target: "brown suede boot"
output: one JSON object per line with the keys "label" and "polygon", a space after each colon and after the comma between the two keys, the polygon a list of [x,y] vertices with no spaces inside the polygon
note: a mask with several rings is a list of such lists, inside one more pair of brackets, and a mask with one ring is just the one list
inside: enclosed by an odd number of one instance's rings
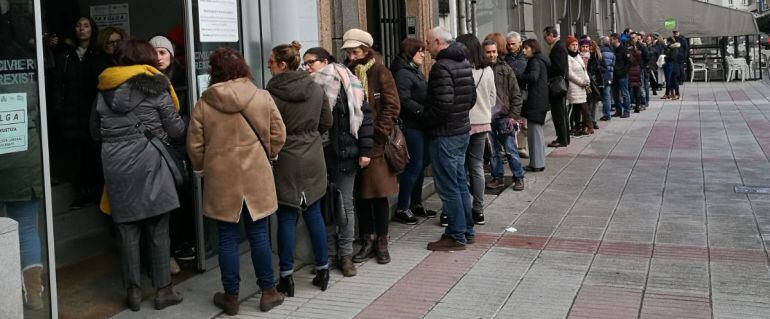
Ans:
{"label": "brown suede boot", "polygon": [[271,288],[266,290],[262,291],[262,295],[260,299],[260,310],[263,312],[267,312],[277,306],[281,305],[284,300],[284,296],[280,293],[274,288]]}
{"label": "brown suede boot", "polygon": [[391,260],[388,250],[388,237],[387,233],[384,234],[379,234],[378,237],[376,256],[377,256],[377,263],[382,264],[388,264]]}
{"label": "brown suede boot", "polygon": [[213,300],[214,304],[219,308],[223,310],[225,314],[231,316],[238,315],[239,309],[238,294],[232,295],[222,292],[218,292],[214,294]]}
{"label": "brown suede boot", "polygon": [[23,278],[25,302],[24,304],[28,309],[37,310],[42,309],[44,306],[42,295],[44,288],[42,284],[42,278],[43,266],[36,266],[26,269],[23,273]]}
{"label": "brown suede boot", "polygon": [[426,249],[433,251],[453,251],[464,250],[466,249],[466,245],[462,243],[458,242],[452,238],[446,235],[442,235],[439,241],[433,242],[429,242]]}
{"label": "brown suede boot", "polygon": [[169,284],[169,285],[163,288],[158,289],[156,293],[155,300],[155,307],[157,310],[161,310],[167,307],[175,305],[181,303],[183,299],[182,295],[173,289],[173,284]]}
{"label": "brown suede boot", "polygon": [[352,260],[352,257],[348,255],[349,256],[342,256],[340,259],[340,266],[342,274],[346,277],[349,277],[356,276],[357,272],[355,265]]}
{"label": "brown suede boot", "polygon": [[360,263],[366,261],[370,258],[374,257],[375,253],[374,241],[372,235],[362,235],[362,246],[357,254],[352,257],[352,261],[356,263]]}

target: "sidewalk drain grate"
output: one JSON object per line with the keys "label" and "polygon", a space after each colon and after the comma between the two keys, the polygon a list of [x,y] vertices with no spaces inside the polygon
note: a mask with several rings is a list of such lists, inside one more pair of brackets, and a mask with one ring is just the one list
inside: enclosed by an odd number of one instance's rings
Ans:
{"label": "sidewalk drain grate", "polygon": [[770,194],[770,187],[756,186],[744,186],[736,185],[734,188],[735,193],[748,194]]}

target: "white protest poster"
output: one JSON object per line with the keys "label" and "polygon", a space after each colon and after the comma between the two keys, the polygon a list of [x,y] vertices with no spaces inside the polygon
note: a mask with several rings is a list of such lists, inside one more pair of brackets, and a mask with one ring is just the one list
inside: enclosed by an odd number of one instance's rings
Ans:
{"label": "white protest poster", "polygon": [[0,94],[0,154],[3,154],[26,151],[28,147],[27,93],[11,93],[9,94]]}
{"label": "white protest poster", "polygon": [[208,88],[210,79],[210,75],[208,74],[197,75],[198,89],[198,97],[200,98],[205,90]]}
{"label": "white protest poster", "polygon": [[239,26],[238,17],[237,0],[198,0],[198,7],[199,29],[200,42],[214,42],[218,43],[229,42],[239,42]]}
{"label": "white protest poster", "polygon": [[110,26],[119,28],[130,34],[130,24],[129,3],[123,3],[121,4],[100,5],[90,6],[90,14],[99,28],[102,28]]}

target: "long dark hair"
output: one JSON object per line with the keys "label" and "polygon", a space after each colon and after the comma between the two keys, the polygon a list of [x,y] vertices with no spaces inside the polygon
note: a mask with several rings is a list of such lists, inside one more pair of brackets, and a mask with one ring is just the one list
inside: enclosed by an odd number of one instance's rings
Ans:
{"label": "long dark hair", "polygon": [[315,56],[316,59],[321,60],[327,60],[327,63],[336,63],[336,60],[325,48],[321,47],[314,47],[309,49],[304,53],[303,57],[308,55],[309,54]]}
{"label": "long dark hair", "polygon": [[[88,51],[99,51],[102,49],[98,47],[98,41],[99,29],[94,19],[89,16],[79,16],[72,25],[71,33],[72,31],[72,39],[75,47],[79,47],[79,39],[77,39],[77,35],[74,29],[77,25],[80,20],[85,19],[88,21],[91,27],[91,36],[89,39]],[[124,36],[124,41],[126,39]]]}
{"label": "long dark hair", "polygon": [[457,37],[456,41],[462,44],[466,47],[467,51],[468,59],[471,65],[476,69],[482,69],[490,65],[486,59],[482,50],[479,39],[475,35],[471,34],[464,34]]}

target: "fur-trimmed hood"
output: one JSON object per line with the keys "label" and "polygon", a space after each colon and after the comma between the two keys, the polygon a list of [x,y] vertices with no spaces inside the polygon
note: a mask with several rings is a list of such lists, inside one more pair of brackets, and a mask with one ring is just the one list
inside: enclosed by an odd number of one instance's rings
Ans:
{"label": "fur-trimmed hood", "polygon": [[168,93],[170,85],[168,78],[162,74],[149,75],[145,74],[139,74],[132,77],[127,81],[113,90],[107,90],[102,92],[107,104],[113,111],[121,113],[126,113],[132,110],[147,97],[154,96],[165,93]]}

